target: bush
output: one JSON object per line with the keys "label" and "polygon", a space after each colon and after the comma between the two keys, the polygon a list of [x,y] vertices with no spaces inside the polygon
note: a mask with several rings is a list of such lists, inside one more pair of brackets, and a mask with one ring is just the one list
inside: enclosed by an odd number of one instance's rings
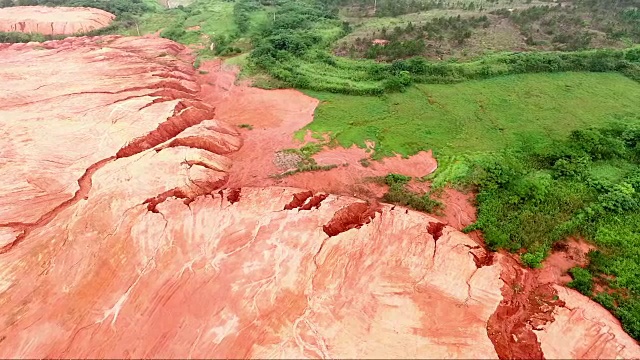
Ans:
{"label": "bush", "polygon": [[184,28],[184,24],[181,22],[178,23],[168,28],[163,30],[160,35],[161,37],[172,40],[178,42],[186,33],[185,29]]}
{"label": "bush", "polygon": [[528,252],[522,255],[521,258],[524,264],[530,267],[531,268],[537,268],[541,267],[541,263],[544,259],[546,256],[546,252],[542,249],[541,249],[534,252]]}
{"label": "bush", "polygon": [[396,174],[392,173],[385,176],[384,180],[385,184],[389,186],[398,185],[404,185],[408,183],[411,179],[411,177],[399,174]]}
{"label": "bush", "polygon": [[626,300],[623,300],[621,305],[616,309],[615,313],[621,321],[623,325],[624,330],[636,339],[640,339],[640,302],[636,299],[630,299]]}
{"label": "bush", "polygon": [[417,194],[407,189],[406,186],[411,179],[410,177],[399,174],[390,173],[382,179],[385,184],[389,186],[389,190],[383,197],[383,201],[390,203],[406,206],[415,210],[431,213],[442,207],[442,203],[436,200],[432,199],[430,193],[424,194]]}
{"label": "bush", "polygon": [[573,267],[570,271],[573,280],[566,285],[569,287],[575,289],[585,295],[591,296],[593,291],[593,277],[589,270],[583,268],[577,267]]}

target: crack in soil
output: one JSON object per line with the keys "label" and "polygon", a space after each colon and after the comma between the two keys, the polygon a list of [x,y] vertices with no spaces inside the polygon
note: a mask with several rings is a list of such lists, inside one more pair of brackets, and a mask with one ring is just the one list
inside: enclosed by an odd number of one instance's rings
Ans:
{"label": "crack in soil", "polygon": [[366,224],[369,224],[375,217],[375,213],[382,213],[382,208],[378,203],[362,202],[355,202],[337,211],[329,222],[323,226],[323,231],[330,237],[334,236],[354,228],[359,228]]}

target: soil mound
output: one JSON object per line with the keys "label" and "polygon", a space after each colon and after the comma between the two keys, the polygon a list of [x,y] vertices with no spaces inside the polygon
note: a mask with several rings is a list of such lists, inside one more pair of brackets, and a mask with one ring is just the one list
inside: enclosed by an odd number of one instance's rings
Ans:
{"label": "soil mound", "polygon": [[[212,92],[202,92],[202,82],[190,64],[193,60],[184,47],[167,40],[110,36],[0,46],[0,149],[0,325],[0,358],[192,358],[365,358],[391,358],[640,357],[640,348],[600,306],[570,290],[541,282],[537,273],[520,267],[509,255],[488,253],[472,239],[428,215],[394,206],[306,189],[272,186],[245,187],[240,177],[233,179],[236,155],[243,154],[241,135],[217,115],[231,119],[236,98],[229,96],[208,102]],[[285,113],[301,122],[315,102],[296,91],[276,92],[252,89],[262,100],[265,124]],[[293,112],[269,110],[283,93],[301,102],[280,106]],[[208,86],[235,86],[232,81]],[[248,142],[251,131],[241,134]],[[245,109],[253,106],[246,97]]]}
{"label": "soil mound", "polygon": [[109,25],[116,16],[100,9],[81,7],[56,7],[34,6],[19,6],[15,7],[0,8],[0,31],[9,32],[40,33],[46,35],[71,35],[84,33],[103,28]]}

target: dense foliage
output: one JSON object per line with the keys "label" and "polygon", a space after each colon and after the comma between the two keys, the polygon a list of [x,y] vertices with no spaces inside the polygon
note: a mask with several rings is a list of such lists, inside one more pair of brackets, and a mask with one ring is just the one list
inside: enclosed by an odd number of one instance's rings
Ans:
{"label": "dense foliage", "polygon": [[[461,45],[472,36],[473,29],[480,27],[489,27],[489,22],[486,16],[463,18],[459,16],[439,17],[431,20],[423,24],[415,25],[410,21],[405,27],[395,26],[392,31],[384,28],[373,38],[356,38],[355,42],[348,51],[352,58],[358,53],[364,53],[365,57],[373,59],[384,60],[400,59],[423,54],[427,46],[424,39],[435,39],[439,41],[448,41],[453,42],[457,45]],[[385,40],[387,44],[377,44],[374,40]]]}
{"label": "dense foliage", "polygon": [[[390,64],[365,61],[356,61],[333,56],[328,53],[329,44],[349,30],[349,26],[342,26],[336,15],[336,8],[322,2],[309,0],[303,1],[281,0],[274,13],[274,20],[270,21],[255,38],[255,48],[250,57],[253,64],[289,86],[314,90],[357,95],[380,95],[386,92],[402,91],[413,83],[451,83],[473,79],[481,79],[510,74],[541,72],[583,71],[596,72],[618,71],[636,80],[640,80],[640,48],[621,50],[593,50],[574,52],[541,52],[500,54],[465,63],[449,62],[430,62],[420,57],[396,61]],[[454,18],[442,18],[421,27],[410,28],[408,32],[431,31],[442,28],[442,24],[451,24],[456,32],[474,24],[482,24],[483,18],[464,21]],[[402,42],[400,48],[392,47],[385,51],[406,53],[407,49],[418,49],[422,46],[420,41]],[[393,36],[401,37],[407,32],[407,28],[394,31]],[[466,36],[463,30],[459,39],[463,41]],[[376,52],[384,51],[374,47]]]}
{"label": "dense foliage", "polygon": [[[640,129],[637,118],[629,119],[608,127],[573,131],[567,140],[554,142],[537,152],[526,148],[477,161],[467,180],[478,189],[478,222],[469,229],[482,229],[488,245],[495,249],[504,248],[515,251],[525,248],[528,252],[521,257],[530,266],[538,266],[555,243],[570,236],[579,236],[593,241],[599,249],[589,254],[591,260],[589,269],[572,269],[574,280],[570,285],[607,306],[621,319],[626,330],[636,338],[640,337],[640,237]],[[594,282],[600,284],[601,290],[594,294]]]}

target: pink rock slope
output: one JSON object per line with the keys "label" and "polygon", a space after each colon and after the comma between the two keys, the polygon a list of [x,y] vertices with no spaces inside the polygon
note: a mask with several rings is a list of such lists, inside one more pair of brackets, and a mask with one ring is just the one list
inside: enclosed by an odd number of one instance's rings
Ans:
{"label": "pink rock slope", "polygon": [[[284,187],[224,188],[233,165],[227,156],[242,147],[242,140],[236,129],[215,119],[215,110],[201,100],[190,57],[184,47],[163,39],[103,37],[75,38],[41,44],[0,45],[0,206],[0,357],[219,358],[495,358],[518,354],[519,343],[508,340],[521,333],[548,357],[589,357],[596,353],[584,347],[608,338],[597,354],[603,357],[639,356],[638,347],[611,318],[602,326],[602,308],[559,287],[561,301],[531,312],[528,303],[538,292],[533,284],[517,294],[511,292],[513,278],[532,278],[529,272],[512,264],[507,256],[490,254],[467,236],[422,213],[347,197]],[[532,332],[529,316],[539,310],[552,315]],[[570,341],[557,342],[569,323],[572,329]]]}
{"label": "pink rock slope", "polygon": [[0,31],[7,32],[41,33],[45,35],[70,35],[84,33],[103,28],[109,25],[116,16],[106,11],[98,9],[82,7],[56,7],[34,6],[20,6],[16,7],[0,8]]}

